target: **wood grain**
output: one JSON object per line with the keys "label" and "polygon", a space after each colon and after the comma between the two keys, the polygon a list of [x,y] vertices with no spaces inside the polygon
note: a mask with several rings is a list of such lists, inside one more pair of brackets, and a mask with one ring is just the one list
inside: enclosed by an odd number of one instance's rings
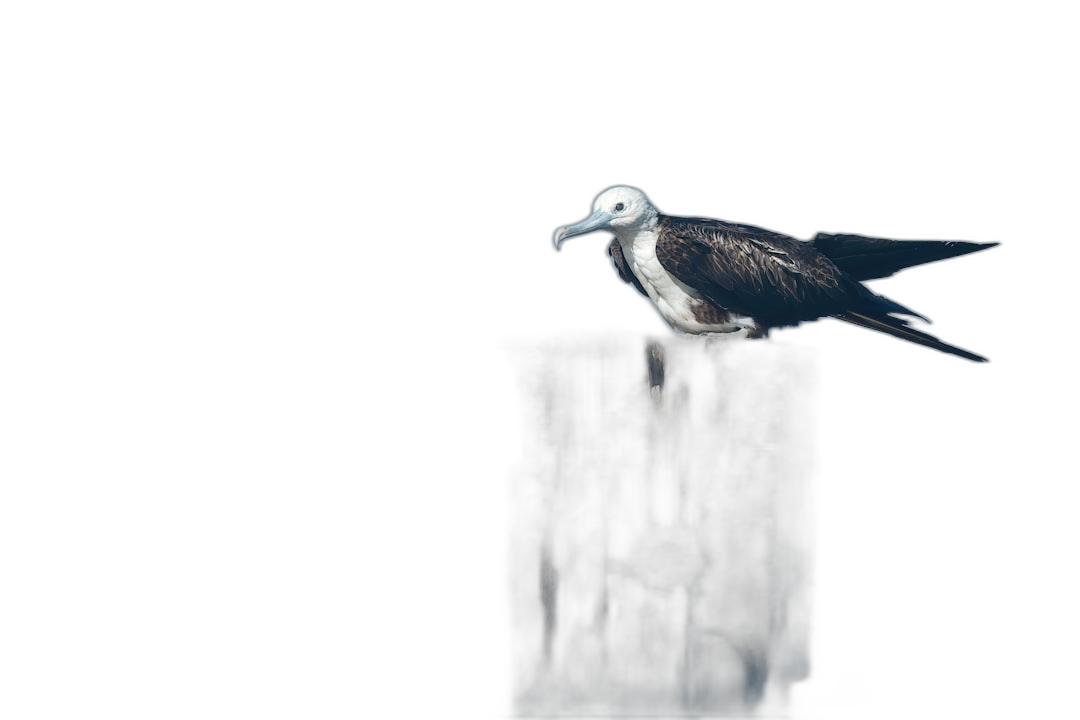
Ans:
{"label": "wood grain", "polygon": [[782,710],[791,684],[808,676],[809,588],[811,565],[809,490],[809,363],[795,351],[771,345],[684,337],[643,346],[632,343],[590,343],[533,349],[521,363],[528,432],[520,472],[513,477],[512,573],[516,711],[523,715],[740,713],[755,710]]}

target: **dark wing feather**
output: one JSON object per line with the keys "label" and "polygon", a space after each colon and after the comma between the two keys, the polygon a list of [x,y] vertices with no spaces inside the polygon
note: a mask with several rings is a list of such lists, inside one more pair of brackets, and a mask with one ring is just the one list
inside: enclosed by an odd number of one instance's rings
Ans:
{"label": "dark wing feather", "polygon": [[609,244],[608,253],[612,260],[621,278],[626,282],[631,284],[644,296],[648,297],[647,293],[637,278],[628,267],[623,254],[620,242],[616,239]]}
{"label": "dark wing feather", "polygon": [[833,317],[856,325],[888,334],[898,338],[977,362],[987,362],[987,358],[944,342],[933,336],[909,327],[904,320],[884,314],[867,314],[845,311],[833,315]]}
{"label": "dark wing feather", "polygon": [[810,243],[847,274],[859,281],[863,281],[887,277],[904,268],[945,259],[994,247],[999,243],[978,243],[955,241],[928,241],[894,240],[847,234],[832,234],[818,233]]}
{"label": "dark wing feather", "polygon": [[702,293],[713,302],[731,311],[754,317],[763,326],[791,325],[833,314],[846,308],[867,306],[889,311],[878,304],[885,299],[875,296],[846,275],[812,245],[781,234],[751,226],[699,218],[664,217],[659,218],[657,256],[662,265],[680,281]]}

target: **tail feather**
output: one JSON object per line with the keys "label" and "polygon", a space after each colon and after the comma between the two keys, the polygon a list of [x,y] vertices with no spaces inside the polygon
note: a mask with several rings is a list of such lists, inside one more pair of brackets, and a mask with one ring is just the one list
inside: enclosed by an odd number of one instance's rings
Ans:
{"label": "tail feather", "polygon": [[956,241],[938,241],[894,240],[846,234],[832,234],[818,233],[811,242],[819,251],[830,259],[842,270],[856,280],[863,281],[887,277],[905,268],[984,250],[999,244],[995,242],[983,243]]}
{"label": "tail feather", "polygon": [[866,328],[874,330],[946,353],[955,355],[976,362],[988,362],[987,358],[981,356],[943,342],[928,334],[911,328],[904,320],[883,314],[875,315],[852,311],[844,311],[832,315],[832,317]]}

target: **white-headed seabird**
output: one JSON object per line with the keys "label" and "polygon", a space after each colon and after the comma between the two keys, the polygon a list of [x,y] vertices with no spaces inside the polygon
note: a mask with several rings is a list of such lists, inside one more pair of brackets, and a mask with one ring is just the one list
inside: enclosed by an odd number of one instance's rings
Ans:
{"label": "white-headed seabird", "polygon": [[557,229],[553,240],[557,251],[567,238],[605,229],[616,234],[608,250],[622,279],[652,300],[665,320],[675,329],[692,334],[725,333],[747,330],[747,337],[765,337],[771,328],[796,325],[824,317],[831,317],[981,363],[987,359],[910,327],[898,314],[928,320],[917,313],[864,287],[862,281],[886,277],[904,268],[982,250],[999,243],[890,240],[852,235],[817,234],[809,243],[753,226],[710,219],[662,216],[640,190],[619,185],[602,192],[595,200],[592,214],[581,222]]}

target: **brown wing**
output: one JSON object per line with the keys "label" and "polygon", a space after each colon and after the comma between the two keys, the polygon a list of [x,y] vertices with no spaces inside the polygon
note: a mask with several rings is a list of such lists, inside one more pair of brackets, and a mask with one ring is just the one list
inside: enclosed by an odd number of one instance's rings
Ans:
{"label": "brown wing", "polygon": [[715,303],[731,311],[753,317],[764,327],[795,324],[833,314],[847,308],[877,305],[878,298],[845,274],[812,246],[785,235],[750,226],[706,219],[665,217],[661,217],[658,229],[657,257],[664,268],[682,282],[696,289]]}
{"label": "brown wing", "polygon": [[626,282],[631,284],[644,296],[649,297],[643,287],[627,265],[621,246],[616,238],[610,244],[608,248],[608,253],[612,260],[621,278]]}
{"label": "brown wing", "polygon": [[979,243],[956,241],[895,240],[847,234],[833,234],[819,233],[809,242],[848,275],[860,281],[887,277],[904,268],[954,257],[994,247],[999,243]]}

